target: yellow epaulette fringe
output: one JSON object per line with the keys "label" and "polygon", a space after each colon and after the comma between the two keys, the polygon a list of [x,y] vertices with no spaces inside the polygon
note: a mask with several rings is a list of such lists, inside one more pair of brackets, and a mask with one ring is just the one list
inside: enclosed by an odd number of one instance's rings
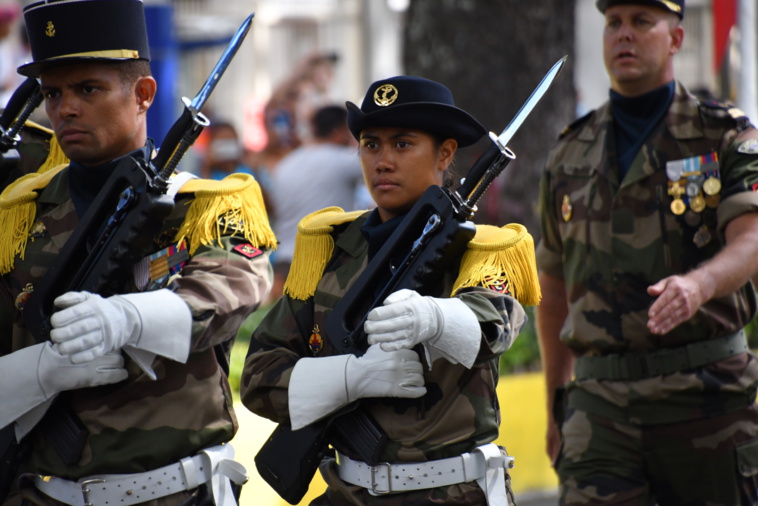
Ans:
{"label": "yellow epaulette fringe", "polygon": [[299,221],[291,267],[283,289],[284,293],[294,299],[305,300],[315,293],[316,287],[322,276],[327,263],[333,254],[334,244],[331,234],[334,226],[353,221],[366,211],[345,212],[340,207],[329,207],[310,214]]}
{"label": "yellow epaulette fringe", "polygon": [[531,306],[539,304],[541,293],[538,277],[533,239],[524,226],[516,223],[498,227],[487,225],[477,225],[476,235],[470,242],[461,262],[458,278],[454,284],[453,293],[465,287],[486,285],[488,279],[496,279],[505,276],[510,292],[522,305]]}
{"label": "yellow epaulette fringe", "polygon": [[275,249],[277,244],[275,235],[269,223],[260,187],[254,177],[248,174],[234,173],[219,181],[203,179],[191,179],[181,187],[179,193],[194,193],[194,198],[176,237],[176,242],[187,241],[190,256],[194,253],[200,245],[207,245],[216,242],[222,247],[221,236],[229,231],[240,230],[242,235],[255,247]]}
{"label": "yellow epaulette fringe", "polygon": [[[454,285],[453,294],[465,287],[486,285],[489,278],[496,279],[505,276],[511,293],[523,305],[537,305],[542,297],[538,279],[533,238],[521,224],[510,224],[500,228],[487,225],[477,225],[477,231],[462,258],[459,275]],[[329,207],[311,214],[302,219],[298,225],[294,254],[288,277],[284,286],[284,293],[297,300],[305,300],[314,294],[327,263],[333,254],[334,246],[331,234],[334,226],[354,220],[367,211],[344,212],[340,207]]]}
{"label": "yellow epaulette fringe", "polygon": [[6,187],[0,195],[0,274],[7,274],[12,268],[16,257],[24,258],[26,245],[30,231],[36,216],[36,206],[35,202],[38,195],[38,191],[46,187],[55,175],[68,165],[69,161],[63,153],[57,140],[52,131],[28,120],[25,125],[42,130],[51,134],[48,155],[45,161],[36,172],[24,175]]}

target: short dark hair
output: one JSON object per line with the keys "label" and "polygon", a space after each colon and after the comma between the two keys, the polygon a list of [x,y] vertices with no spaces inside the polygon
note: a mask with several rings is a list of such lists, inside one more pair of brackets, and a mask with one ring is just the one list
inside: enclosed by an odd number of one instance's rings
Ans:
{"label": "short dark hair", "polygon": [[149,61],[143,60],[127,60],[123,61],[118,61],[102,62],[102,65],[108,66],[118,71],[120,76],[121,83],[126,90],[130,90],[138,78],[152,75]]}
{"label": "short dark hair", "polygon": [[347,126],[347,111],[345,107],[337,105],[329,105],[320,108],[315,112],[311,120],[312,132],[315,137],[321,139],[326,138],[339,128]]}

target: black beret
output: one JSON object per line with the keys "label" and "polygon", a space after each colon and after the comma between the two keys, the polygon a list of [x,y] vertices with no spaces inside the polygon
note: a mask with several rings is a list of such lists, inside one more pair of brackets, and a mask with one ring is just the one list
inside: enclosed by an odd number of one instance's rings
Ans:
{"label": "black beret", "polygon": [[676,14],[682,19],[684,12],[684,0],[596,0],[596,5],[600,12],[604,13],[607,7],[622,4],[634,4],[655,6]]}
{"label": "black beret", "polygon": [[346,103],[348,111],[348,126],[353,136],[358,140],[362,130],[372,126],[412,128],[447,138],[455,138],[461,147],[473,144],[486,134],[484,127],[474,118],[466,112],[456,107],[450,90],[442,84],[428,79],[412,76],[397,76],[375,82],[370,85],[360,108],[351,102]]}
{"label": "black beret", "polygon": [[112,61],[140,59],[149,61],[150,57],[143,3],[139,0],[47,0],[30,4],[24,10],[24,17],[33,60],[19,67],[18,72],[23,75],[37,77],[45,67],[82,61],[108,60]]}

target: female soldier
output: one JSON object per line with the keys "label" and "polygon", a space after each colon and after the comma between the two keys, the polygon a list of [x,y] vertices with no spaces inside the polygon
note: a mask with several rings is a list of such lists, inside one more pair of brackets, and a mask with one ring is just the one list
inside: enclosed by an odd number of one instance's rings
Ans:
{"label": "female soldier", "polygon": [[458,280],[433,297],[405,289],[394,292],[369,313],[364,327],[370,347],[361,357],[339,353],[324,331],[327,317],[429,186],[443,184],[457,147],[475,143],[486,131],[472,116],[455,106],[449,89],[438,83],[417,77],[400,76],[372,83],[360,108],[348,101],[350,131],[358,141],[364,180],[377,206],[373,211],[346,213],[332,207],[309,215],[300,222],[293,264],[282,297],[254,333],[243,374],[242,400],[251,411],[281,423],[290,423],[294,431],[332,414],[358,399],[388,437],[377,466],[366,465],[344,444],[330,440],[338,456],[322,460],[321,471],[329,488],[311,504],[356,505],[379,504],[506,504],[505,468],[509,459],[492,441],[498,436],[499,410],[496,394],[499,355],[510,347],[526,318],[520,302],[534,303],[539,299],[531,238],[519,224],[499,228],[481,225],[460,262]]}

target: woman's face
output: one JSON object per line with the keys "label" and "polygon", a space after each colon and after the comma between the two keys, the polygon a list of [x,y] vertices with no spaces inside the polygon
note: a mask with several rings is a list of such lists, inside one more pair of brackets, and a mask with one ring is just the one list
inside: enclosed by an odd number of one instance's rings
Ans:
{"label": "woman's face", "polygon": [[431,185],[442,185],[443,174],[450,164],[457,147],[457,141],[451,138],[438,144],[433,136],[423,131],[397,127],[369,127],[360,132],[359,153],[365,183],[376,205],[382,222],[407,212]]}

